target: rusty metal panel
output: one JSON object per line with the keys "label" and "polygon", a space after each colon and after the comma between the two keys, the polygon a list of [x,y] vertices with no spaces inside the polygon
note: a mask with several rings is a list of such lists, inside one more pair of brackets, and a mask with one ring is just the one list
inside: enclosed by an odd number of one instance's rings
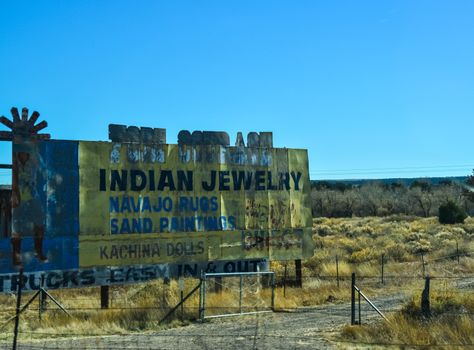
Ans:
{"label": "rusty metal panel", "polygon": [[11,204],[11,188],[0,188],[0,238],[6,238],[11,236],[11,217],[12,213]]}
{"label": "rusty metal panel", "polygon": [[27,271],[78,268],[78,171],[77,142],[71,141],[43,141],[31,139],[16,138],[12,146],[13,171],[12,192],[11,196],[12,218],[11,231],[5,239],[0,242],[1,251],[6,253],[0,261],[0,273],[16,270],[20,265]]}
{"label": "rusty metal panel", "polygon": [[47,236],[68,236],[77,237],[79,230],[79,219],[78,215],[79,207],[79,182],[78,159],[78,142],[74,141],[65,141],[51,140],[50,142],[41,142],[41,154],[47,168],[46,179],[46,191],[44,191],[46,203],[46,216]]}

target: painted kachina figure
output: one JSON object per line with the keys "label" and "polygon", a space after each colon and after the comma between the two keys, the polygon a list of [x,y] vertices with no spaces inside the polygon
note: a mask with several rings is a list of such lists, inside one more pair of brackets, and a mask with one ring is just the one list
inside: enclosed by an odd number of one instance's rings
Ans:
{"label": "painted kachina figure", "polygon": [[36,133],[48,125],[44,121],[35,126],[35,123],[39,116],[39,112],[34,112],[28,120],[28,111],[25,107],[22,110],[21,120],[17,108],[12,108],[13,122],[2,116],[0,122],[12,129],[11,135],[13,143],[12,148],[12,196],[11,200],[12,212],[12,231],[11,235],[12,253],[12,264],[16,267],[21,267],[23,263],[21,257],[21,251],[22,239],[26,237],[33,237],[35,254],[39,262],[47,262],[47,257],[43,251],[43,241],[45,229],[45,215],[39,195],[42,190],[38,188],[43,181],[39,181],[41,176],[40,165],[40,159],[36,140],[49,138],[49,135],[40,135]]}
{"label": "painted kachina figure", "polygon": [[45,217],[37,189],[37,178],[39,175],[39,166],[36,148],[33,142],[26,141],[18,144],[14,142],[13,147],[12,211],[12,234],[11,238],[12,248],[12,262],[14,266],[19,266],[22,264],[21,257],[21,245],[22,237],[34,237],[34,244],[35,254],[40,262],[45,262],[47,259],[43,252],[42,246],[44,235],[44,221]]}

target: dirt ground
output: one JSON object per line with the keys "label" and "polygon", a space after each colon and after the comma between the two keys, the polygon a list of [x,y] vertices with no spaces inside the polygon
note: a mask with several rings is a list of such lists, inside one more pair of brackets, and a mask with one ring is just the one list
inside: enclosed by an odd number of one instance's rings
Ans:
{"label": "dirt ground", "polygon": [[[350,304],[344,304],[331,304],[315,307],[271,313],[214,319],[203,323],[197,322],[187,326],[154,332],[140,333],[126,335],[73,338],[64,338],[29,341],[22,340],[18,345],[18,349],[174,349],[220,349],[224,350],[237,349],[354,349],[357,345],[339,341],[337,337],[342,327],[350,322]],[[392,312],[398,309],[407,298],[402,295],[376,298],[372,301],[383,311]],[[361,322],[371,322],[382,319],[364,303],[361,303]],[[11,349],[11,344],[4,344],[2,348]]]}

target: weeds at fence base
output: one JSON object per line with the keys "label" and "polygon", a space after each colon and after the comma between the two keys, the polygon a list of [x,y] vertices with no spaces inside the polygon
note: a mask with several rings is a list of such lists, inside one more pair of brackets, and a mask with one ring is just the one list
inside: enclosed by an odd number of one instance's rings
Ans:
{"label": "weeds at fence base", "polygon": [[402,309],[389,317],[391,323],[379,322],[361,326],[357,325],[343,327],[340,341],[352,341],[356,343],[380,345],[404,345],[429,346],[436,345],[451,348],[457,346],[474,345],[474,296],[469,293],[459,293],[453,290],[438,292],[433,292],[431,296],[432,304],[432,315],[428,319],[422,315],[419,299],[415,298],[404,305]]}

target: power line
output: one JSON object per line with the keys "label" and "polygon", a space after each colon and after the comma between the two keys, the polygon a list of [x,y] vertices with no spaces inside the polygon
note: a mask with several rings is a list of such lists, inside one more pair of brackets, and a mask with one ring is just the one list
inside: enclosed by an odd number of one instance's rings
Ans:
{"label": "power line", "polygon": [[422,166],[413,166],[393,167],[371,168],[363,168],[341,169],[324,169],[320,171],[354,171],[363,170],[361,171],[368,170],[389,170],[410,169],[420,169],[441,168],[449,168],[470,167],[474,167],[474,162],[470,163],[472,164],[456,165],[444,165]]}
{"label": "power line", "polygon": [[357,171],[335,172],[310,172],[310,175],[328,176],[332,175],[336,176],[357,175],[366,175],[377,174],[381,175],[386,174],[397,176],[397,174],[431,174],[436,173],[441,174],[445,174],[448,172],[452,172],[457,171],[455,172],[463,171],[466,175],[470,173],[470,169],[462,168],[456,169],[444,169],[422,170],[404,170],[382,171]]}
{"label": "power line", "polygon": [[463,171],[470,172],[474,166],[474,161],[473,163],[464,165],[445,165],[423,166],[411,166],[397,167],[375,168],[360,168],[338,169],[324,169],[316,171],[311,171],[310,174],[315,175],[346,175],[369,174],[381,174],[404,173],[426,173],[454,171]]}

